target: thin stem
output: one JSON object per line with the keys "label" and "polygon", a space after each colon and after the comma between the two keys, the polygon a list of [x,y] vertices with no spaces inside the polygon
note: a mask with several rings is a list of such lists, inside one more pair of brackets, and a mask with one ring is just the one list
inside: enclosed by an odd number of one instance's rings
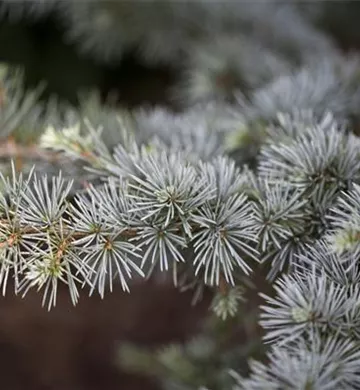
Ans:
{"label": "thin stem", "polygon": [[[16,143],[12,137],[5,142],[1,142],[0,147],[0,158],[15,158],[15,163],[24,159],[38,159],[45,160],[51,162],[59,162],[63,157],[60,152],[46,151],[33,144],[29,145],[21,145]],[[0,92],[0,105],[1,103],[1,90]]]}

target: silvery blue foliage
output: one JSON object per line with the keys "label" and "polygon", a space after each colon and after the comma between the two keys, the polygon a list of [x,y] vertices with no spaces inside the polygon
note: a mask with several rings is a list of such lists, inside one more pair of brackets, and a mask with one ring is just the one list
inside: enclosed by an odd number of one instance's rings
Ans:
{"label": "silvery blue foliage", "polygon": [[336,284],[325,276],[311,273],[283,276],[275,282],[275,290],[277,294],[276,298],[266,297],[266,305],[261,317],[261,324],[268,332],[265,339],[280,344],[284,343],[304,337],[312,337],[313,334],[319,331],[326,333],[327,332],[335,331],[346,323],[346,317],[350,308],[347,301],[348,300],[346,288]]}
{"label": "silvery blue foliage", "polygon": [[138,129],[136,134],[138,142],[149,142],[149,138],[153,142],[163,144],[163,147],[176,151],[180,150],[185,154],[188,159],[195,161],[199,159],[207,161],[216,156],[224,153],[224,138],[229,131],[226,121],[228,120],[227,111],[231,109],[225,105],[219,104],[198,104],[185,112],[180,114],[175,114],[170,112],[164,108],[146,109],[139,109],[134,114],[134,127]]}
{"label": "silvery blue foliage", "polygon": [[268,366],[255,361],[250,361],[250,366],[252,373],[250,377],[245,379],[234,373],[232,373],[237,383],[232,390],[258,390],[267,389],[271,390],[290,389],[304,390],[309,388],[315,390],[358,389],[360,385],[360,377],[358,369],[359,363],[359,349],[356,343],[334,337],[330,337],[323,339],[317,337],[310,343],[302,340],[294,343],[289,347],[276,347],[271,350],[268,355],[269,362]]}
{"label": "silvery blue foliage", "polygon": [[262,88],[255,91],[249,96],[250,105],[239,91],[238,100],[247,110],[247,115],[251,118],[264,118],[268,120],[275,118],[278,112],[290,112],[294,109],[301,110],[311,110],[319,116],[330,110],[337,119],[347,119],[350,114],[355,114],[359,103],[359,88],[358,79],[359,59],[356,55],[345,58],[336,54],[325,58],[315,57],[306,63],[298,69],[293,70],[290,74],[283,74],[279,77],[275,78]]}
{"label": "silvery blue foliage", "polygon": [[345,134],[337,128],[338,124],[334,121],[332,127],[325,131],[317,126],[312,127],[290,140],[286,138],[283,142],[266,144],[260,153],[259,170],[260,176],[264,176],[270,180],[285,180],[292,186],[308,192],[311,196],[320,190],[323,196],[334,188],[348,188],[351,183],[359,181],[359,156],[360,146],[359,139],[351,134]]}
{"label": "silvery blue foliage", "polygon": [[[206,286],[220,290],[221,295],[213,303],[213,311],[224,318],[234,315],[235,306],[243,297],[234,293],[240,281],[254,270],[258,262],[271,264],[269,278],[273,279],[283,273],[275,283],[275,297],[261,295],[265,300],[260,324],[267,330],[265,341],[275,344],[270,367],[255,364],[251,366],[255,376],[243,382],[249,389],[264,378],[278,382],[271,376],[284,356],[295,356],[304,377],[314,375],[322,386],[329,377],[323,373],[323,365],[310,364],[316,356],[327,364],[331,348],[351,342],[360,335],[360,289],[358,283],[356,217],[360,204],[358,166],[360,143],[347,124],[337,121],[329,112],[320,117],[311,111],[279,114],[278,121],[266,127],[265,138],[258,155],[255,170],[239,164],[236,159],[224,155],[227,121],[217,114],[223,106],[207,106],[200,117],[196,108],[186,114],[171,114],[164,111],[139,111],[130,116],[117,114],[120,143],[114,147],[101,140],[101,131],[86,118],[82,126],[48,128],[41,139],[44,146],[61,150],[84,161],[100,181],[79,192],[71,199],[72,184],[59,176],[49,180],[32,173],[26,181],[14,172],[11,178],[2,178],[0,244],[1,258],[1,286],[4,293],[10,276],[15,278],[15,292],[25,294],[33,287],[43,291],[44,303],[49,308],[55,305],[59,283],[67,284],[72,302],[77,303],[82,287],[88,286],[90,294],[112,291],[117,280],[124,291],[130,291],[132,278],[148,277],[154,273],[169,271],[176,286],[184,288],[191,283],[198,293]],[[358,381],[355,371],[357,351],[345,371],[353,384]],[[309,346],[317,336],[322,353],[315,353]],[[347,383],[339,373],[330,384]],[[329,335],[340,341],[326,341]]]}
{"label": "silvery blue foliage", "polygon": [[3,140],[10,135],[16,135],[16,133],[21,133],[22,138],[30,137],[34,137],[39,131],[38,127],[41,121],[43,112],[45,111],[44,107],[39,103],[39,97],[43,89],[43,85],[40,85],[36,88],[30,91],[25,91],[23,84],[23,72],[18,68],[12,68],[1,63],[0,70],[0,97],[1,105],[0,128],[0,139]]}
{"label": "silvery blue foliage", "polygon": [[[267,364],[251,361],[248,379],[233,373],[237,383],[234,389],[360,389],[360,283],[359,253],[360,221],[360,141],[353,131],[360,99],[358,76],[359,58],[342,56],[327,37],[318,31],[290,4],[231,2],[220,4],[199,0],[195,2],[158,1],[136,2],[108,1],[78,2],[65,0],[59,8],[70,39],[77,40],[81,50],[105,61],[120,60],[128,49],[134,49],[147,62],[167,63],[182,70],[185,76],[185,97],[191,108],[179,114],[162,108],[140,109],[131,112],[101,105],[97,96],[81,102],[79,109],[67,109],[47,126],[40,140],[40,146],[50,153],[55,152],[83,165],[92,179],[79,189],[77,176],[70,180],[63,174],[42,176],[33,169],[28,175],[15,173],[15,164],[10,175],[0,174],[0,286],[4,295],[12,278],[16,293],[24,295],[33,288],[43,293],[43,304],[49,309],[55,305],[60,284],[67,285],[71,301],[76,305],[85,286],[90,295],[96,293],[103,297],[118,284],[126,292],[130,291],[133,280],[168,272],[178,289],[194,288],[197,299],[207,287],[216,293],[211,308],[220,318],[234,317],[250,275],[263,265],[274,288],[273,294],[262,294],[260,324],[266,331],[264,341],[270,345]],[[7,139],[21,129],[37,127],[43,108],[38,105],[36,93],[24,94],[21,88],[4,77],[0,86],[0,110],[1,138]],[[29,1],[29,8],[41,6]]]}
{"label": "silvery blue foliage", "polygon": [[290,65],[287,60],[263,47],[256,41],[251,41],[248,36],[227,34],[211,36],[205,40],[195,43],[190,47],[191,53],[181,82],[174,92],[175,98],[179,100],[183,105],[190,106],[196,102],[211,101],[215,99],[221,99],[225,101],[233,101],[235,91],[240,89],[246,93],[264,85],[271,80],[290,72]]}

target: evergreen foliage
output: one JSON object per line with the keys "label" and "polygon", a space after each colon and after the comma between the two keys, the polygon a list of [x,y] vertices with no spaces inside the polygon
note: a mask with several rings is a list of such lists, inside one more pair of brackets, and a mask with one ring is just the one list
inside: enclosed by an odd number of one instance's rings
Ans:
{"label": "evergreen foliage", "polygon": [[[360,273],[359,269],[360,199],[360,143],[356,130],[360,100],[359,57],[341,53],[329,37],[311,23],[323,10],[319,3],[314,14],[294,1],[285,5],[229,2],[219,7],[219,3],[163,1],[134,2],[112,1],[78,2],[67,0],[60,6],[52,2],[2,2],[4,12],[22,17],[36,8],[38,17],[51,9],[68,28],[67,37],[76,40],[82,51],[104,61],[115,61],[134,48],[144,62],[170,64],[181,72],[179,85],[170,92],[185,108],[178,114],[164,108],[140,108],[131,112],[101,103],[97,95],[83,96],[78,108],[38,101],[40,90],[24,92],[20,74],[4,68],[0,75],[0,156],[11,157],[7,150],[10,144],[14,161],[0,176],[0,288],[4,295],[10,283],[22,297],[31,289],[41,291],[45,308],[55,307],[59,283],[67,285],[73,305],[85,294],[105,296],[118,283],[125,292],[130,292],[132,279],[168,273],[177,289],[193,288],[195,301],[205,288],[213,291],[211,331],[186,345],[169,347],[154,355],[128,347],[122,354],[121,360],[160,375],[169,389],[310,389],[317,390],[360,389]],[[220,357],[218,321],[233,325],[243,319],[247,291],[252,289],[250,278],[264,268],[274,291],[260,294],[262,301],[259,325],[265,330],[266,362],[251,359],[248,372],[240,367],[248,357],[257,357],[255,351],[232,347]],[[31,157],[39,161],[30,169]],[[250,28],[260,22],[259,29]],[[197,23],[200,14],[204,22]]]}

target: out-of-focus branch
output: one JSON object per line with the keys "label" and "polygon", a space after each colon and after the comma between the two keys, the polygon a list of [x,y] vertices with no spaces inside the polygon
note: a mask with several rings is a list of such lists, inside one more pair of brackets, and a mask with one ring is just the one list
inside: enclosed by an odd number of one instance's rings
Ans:
{"label": "out-of-focus branch", "polygon": [[63,155],[61,153],[53,151],[48,151],[41,148],[37,145],[33,144],[29,145],[25,145],[17,144],[11,137],[5,141],[0,142],[0,159],[15,159],[13,160],[22,159],[30,159],[43,160],[55,163],[60,161],[63,159]]}

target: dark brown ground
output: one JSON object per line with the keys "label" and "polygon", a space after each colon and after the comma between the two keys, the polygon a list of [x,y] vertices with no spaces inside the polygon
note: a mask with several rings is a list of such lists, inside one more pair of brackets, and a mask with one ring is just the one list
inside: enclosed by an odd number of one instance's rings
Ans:
{"label": "dark brown ground", "polygon": [[29,293],[24,300],[9,293],[5,298],[0,298],[0,366],[1,390],[154,390],[160,388],[149,379],[131,375],[121,372],[116,365],[114,356],[117,343],[124,340],[146,345],[159,345],[172,341],[180,341],[196,332],[199,319],[206,310],[206,301],[195,308],[190,307],[190,294],[181,294],[172,288],[148,283],[134,286],[130,295],[118,290],[108,295],[104,301],[97,297],[87,298],[83,297],[77,307],[72,307],[64,290],[59,293],[59,305],[49,313],[41,307],[40,295]]}

